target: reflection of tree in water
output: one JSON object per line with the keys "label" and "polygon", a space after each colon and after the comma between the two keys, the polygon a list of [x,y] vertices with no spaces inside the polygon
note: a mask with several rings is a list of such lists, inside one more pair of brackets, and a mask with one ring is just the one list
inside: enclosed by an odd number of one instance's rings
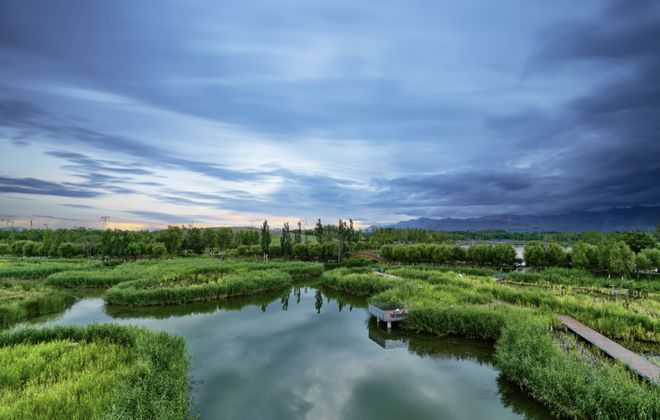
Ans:
{"label": "reflection of tree in water", "polygon": [[285,311],[289,310],[288,309],[289,302],[290,292],[289,292],[284,295],[281,298],[282,309]]}
{"label": "reflection of tree in water", "polygon": [[329,288],[322,287],[321,289],[323,294],[327,297],[329,301],[335,300],[339,303],[341,302],[342,307],[348,305],[349,307],[349,311],[352,311],[353,307],[367,309],[367,298],[364,297],[345,294]]}
{"label": "reflection of tree in water", "polygon": [[268,305],[278,300],[283,310],[287,311],[292,291],[295,296],[296,303],[300,304],[303,293],[307,294],[311,291],[315,291],[315,310],[320,314],[324,297],[330,302],[336,301],[340,313],[347,304],[351,312],[353,307],[362,308],[367,308],[366,298],[344,294],[330,289],[323,288],[315,289],[308,286],[296,286],[292,287],[251,296],[234,297],[212,301],[173,305],[138,307],[128,307],[105,305],[105,313],[114,318],[147,318],[160,319],[199,314],[212,313],[218,310],[236,311],[251,306],[259,307],[262,312],[266,312]]}
{"label": "reflection of tree in water", "polygon": [[315,296],[315,308],[317,312],[317,314],[320,314],[320,311],[323,305],[323,296],[320,289],[319,291],[317,288]]}
{"label": "reflection of tree in water", "polygon": [[141,318],[164,319],[182,316],[213,313],[219,310],[236,311],[251,306],[259,307],[264,313],[266,308],[270,303],[282,298],[283,293],[289,293],[291,289],[287,288],[252,296],[234,297],[215,301],[192,303],[176,305],[151,306],[143,307],[127,307],[121,306],[105,305],[105,313],[114,318]]}

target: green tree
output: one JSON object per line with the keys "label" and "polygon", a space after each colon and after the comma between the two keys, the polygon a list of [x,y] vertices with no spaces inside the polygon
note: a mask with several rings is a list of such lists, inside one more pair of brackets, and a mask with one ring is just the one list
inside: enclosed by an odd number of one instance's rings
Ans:
{"label": "green tree", "polygon": [[167,251],[166,246],[162,243],[158,242],[150,245],[150,255],[155,258],[160,258],[165,255]]}
{"label": "green tree", "polygon": [[555,242],[551,242],[545,245],[545,261],[548,266],[565,266],[567,257],[566,253],[561,245]]}
{"label": "green tree", "polygon": [[11,245],[11,251],[12,255],[17,256],[23,256],[23,247],[26,241],[27,240],[16,240],[18,241],[14,241]]}
{"label": "green tree", "polygon": [[358,238],[355,230],[354,229],[354,224],[352,218],[350,218],[349,221],[347,236],[349,247],[351,250],[354,243],[357,242]]}
{"label": "green tree", "polygon": [[267,220],[264,220],[261,228],[260,235],[260,241],[261,251],[263,255],[264,260],[268,260],[269,254],[271,239],[270,229]]}
{"label": "green tree", "polygon": [[638,253],[643,249],[648,248],[653,248],[656,243],[654,236],[647,232],[639,230],[632,232],[626,232],[622,234],[622,238],[624,242],[628,245],[633,252]]}
{"label": "green tree", "polygon": [[545,249],[544,245],[539,241],[530,241],[525,245],[524,250],[524,258],[525,264],[529,267],[543,267],[547,265]]}
{"label": "green tree", "polygon": [[321,219],[319,218],[314,229],[314,234],[316,238],[319,243],[323,242],[324,236],[324,228],[322,224]]}
{"label": "green tree", "polygon": [[451,246],[447,244],[440,244],[434,248],[433,252],[432,259],[435,264],[447,264],[451,261],[452,257]]}
{"label": "green tree", "polygon": [[222,228],[218,228],[216,234],[216,239],[219,252],[224,251],[231,248],[233,239],[233,233],[231,228],[226,227]]}
{"label": "green tree", "polygon": [[631,272],[635,270],[635,255],[625,242],[621,241],[605,241],[599,248],[599,263],[600,267],[608,272],[608,274],[613,273],[622,275]]}
{"label": "green tree", "polygon": [[647,268],[641,267],[638,263],[636,268],[643,269],[652,270],[656,270],[660,269],[660,249],[656,248],[648,248],[642,250],[637,256],[649,262],[647,264]]}
{"label": "green tree", "polygon": [[294,232],[294,244],[301,244],[302,242],[302,225],[300,221],[299,220],[297,224],[297,228]]}
{"label": "green tree", "polygon": [[280,239],[280,244],[282,251],[282,256],[285,258],[290,258],[292,255],[292,243],[290,229],[289,224],[287,221],[283,226],[282,233]]}
{"label": "green tree", "polygon": [[571,262],[574,267],[589,270],[595,270],[598,265],[598,250],[597,246],[581,241],[573,245],[571,252]]}
{"label": "green tree", "polygon": [[516,253],[514,247],[510,244],[498,244],[493,247],[492,252],[495,252],[492,260],[493,266],[498,267],[507,268],[511,268],[515,267],[516,263]]}
{"label": "green tree", "polygon": [[451,260],[453,263],[457,263],[465,261],[467,258],[467,252],[465,248],[459,245],[455,245],[451,246],[451,251],[452,255]]}
{"label": "green tree", "polygon": [[341,263],[341,259],[344,251],[345,245],[350,233],[347,222],[343,221],[339,219],[337,230],[338,242],[338,247],[337,262]]}
{"label": "green tree", "polygon": [[70,242],[62,242],[58,247],[58,253],[61,257],[65,258],[69,258],[73,257],[77,255],[77,250],[74,243]]}
{"label": "green tree", "polygon": [[11,247],[9,244],[2,242],[4,243],[0,243],[0,255],[10,255],[11,253]]}
{"label": "green tree", "polygon": [[217,230],[213,228],[207,228],[203,229],[201,237],[204,249],[208,250],[212,254],[214,254],[216,246],[218,243],[218,237]]}
{"label": "green tree", "polygon": [[23,246],[22,251],[22,255],[28,257],[37,256],[39,250],[38,243],[34,241],[30,240],[25,240]]}
{"label": "green tree", "polygon": [[635,263],[637,270],[650,270],[654,268],[651,261],[646,254],[640,252],[636,255],[635,259]]}
{"label": "green tree", "polygon": [[310,248],[307,244],[299,243],[293,245],[293,256],[295,259],[302,260],[309,260],[310,256]]}
{"label": "green tree", "polygon": [[134,242],[132,242],[127,245],[126,252],[127,256],[131,257],[136,259],[141,257],[142,255],[143,248],[140,243]]}
{"label": "green tree", "polygon": [[180,253],[183,240],[183,233],[181,228],[177,226],[168,226],[166,230],[160,231],[159,240],[165,244],[168,254],[172,255],[176,255]]}
{"label": "green tree", "polygon": [[190,226],[189,228],[184,228],[184,236],[182,244],[182,248],[187,251],[191,252],[198,255],[204,253],[204,243],[202,239],[202,230],[199,228]]}

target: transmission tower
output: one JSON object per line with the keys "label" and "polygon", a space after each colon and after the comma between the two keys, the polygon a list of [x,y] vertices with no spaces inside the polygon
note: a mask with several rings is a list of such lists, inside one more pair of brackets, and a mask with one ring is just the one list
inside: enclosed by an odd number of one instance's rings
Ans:
{"label": "transmission tower", "polygon": [[99,218],[102,226],[102,229],[105,230],[108,228],[109,220],[110,222],[110,217],[108,216],[103,216]]}

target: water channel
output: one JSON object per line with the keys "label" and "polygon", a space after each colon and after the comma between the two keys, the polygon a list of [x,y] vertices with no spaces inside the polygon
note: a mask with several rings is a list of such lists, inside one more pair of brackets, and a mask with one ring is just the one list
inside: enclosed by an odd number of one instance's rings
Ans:
{"label": "water channel", "polygon": [[445,338],[409,333],[394,328],[391,332],[369,319],[365,300],[314,287],[295,287],[277,293],[212,303],[132,309],[106,306],[99,294],[87,293],[68,310],[60,314],[32,320],[31,324],[44,325],[67,324],[84,325],[94,322],[111,322],[136,325],[181,335],[185,338],[192,358],[191,369],[195,402],[194,412],[204,419],[473,419],[550,418],[546,411],[513,385],[502,379],[494,366],[493,347],[490,343],[453,337]]}

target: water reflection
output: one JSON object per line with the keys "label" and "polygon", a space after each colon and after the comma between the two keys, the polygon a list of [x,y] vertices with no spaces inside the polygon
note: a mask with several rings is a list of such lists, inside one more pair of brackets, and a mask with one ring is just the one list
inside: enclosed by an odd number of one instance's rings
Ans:
{"label": "water reflection", "polygon": [[367,315],[365,299],[319,288],[301,286],[252,297],[186,305],[134,308],[104,306],[102,299],[93,297],[80,300],[69,310],[53,318],[39,320],[40,324],[86,324],[92,322],[115,322],[140,325],[184,336],[193,359],[192,370],[196,408],[202,418],[249,419],[357,419],[446,418],[450,419],[547,418],[544,410],[501,378],[493,365],[493,349],[491,343],[455,338],[443,338],[381,328]]}

